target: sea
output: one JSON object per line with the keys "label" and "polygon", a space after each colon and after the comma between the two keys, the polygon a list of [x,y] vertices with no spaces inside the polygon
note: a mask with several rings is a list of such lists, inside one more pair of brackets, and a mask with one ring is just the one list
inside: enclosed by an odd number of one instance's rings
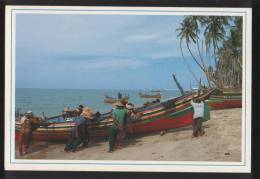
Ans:
{"label": "sea", "polygon": [[[139,92],[152,94],[152,92],[148,90],[113,90],[109,89],[105,90],[97,89],[36,89],[20,88],[16,88],[15,96],[16,98],[15,106],[16,112],[23,113],[29,110],[33,112],[37,116],[44,116],[48,117],[52,116],[59,115],[65,107],[69,107],[70,109],[74,109],[80,105],[86,106],[92,108],[93,111],[103,113],[111,111],[113,105],[104,103],[105,95],[116,98],[119,92],[124,96],[126,95],[129,96],[129,102],[134,103],[135,107],[142,106],[146,102],[150,102],[156,99],[145,99],[139,97]],[[161,101],[162,101],[179,96],[180,94],[178,90],[170,90],[160,90],[162,97]]]}

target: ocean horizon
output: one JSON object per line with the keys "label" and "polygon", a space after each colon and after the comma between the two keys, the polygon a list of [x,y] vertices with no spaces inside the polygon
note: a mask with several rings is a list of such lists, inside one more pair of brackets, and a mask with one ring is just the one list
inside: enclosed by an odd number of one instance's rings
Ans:
{"label": "ocean horizon", "polygon": [[129,102],[133,103],[136,107],[141,106],[146,102],[156,100],[154,99],[148,99],[140,98],[138,92],[149,93],[153,90],[160,90],[162,96],[161,101],[176,97],[180,95],[179,91],[175,89],[150,89],[152,90],[145,89],[62,89],[54,88],[56,89],[42,88],[16,88],[15,107],[16,112],[23,113],[29,110],[33,112],[36,116],[43,116],[43,112],[46,117],[53,116],[60,114],[65,107],[69,107],[70,109],[74,109],[80,105],[86,106],[92,108],[94,112],[98,112],[103,113],[108,112],[114,107],[110,104],[104,103],[105,95],[116,98],[119,92],[124,96],[129,96]]}

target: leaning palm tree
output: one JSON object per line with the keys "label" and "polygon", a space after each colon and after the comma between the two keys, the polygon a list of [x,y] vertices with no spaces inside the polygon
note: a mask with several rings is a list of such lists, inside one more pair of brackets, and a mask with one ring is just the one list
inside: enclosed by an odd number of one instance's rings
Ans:
{"label": "leaning palm tree", "polygon": [[[214,83],[215,84],[214,80],[211,79],[209,72],[204,62],[201,54],[198,40],[199,38],[199,24],[197,24],[201,21],[204,21],[204,17],[188,16],[181,22],[180,26],[181,27],[175,30],[180,33],[178,33],[178,38],[180,38],[180,46],[182,54],[183,56],[183,52],[181,44],[182,44],[183,40],[185,40],[186,44],[186,46],[192,58],[199,67],[204,73],[205,74],[208,81],[208,85],[211,86],[210,83],[210,81]],[[190,47],[191,42],[192,43],[197,44],[198,52],[199,50],[200,62],[193,53]]]}
{"label": "leaning palm tree", "polygon": [[[188,23],[189,25],[188,20],[184,20],[181,24],[181,25],[182,26],[175,31],[179,31],[178,37],[180,38],[180,44],[179,44],[180,46],[182,57],[185,63],[196,82],[199,82],[198,78],[196,76],[187,62],[185,57],[184,57],[182,45],[184,38],[186,41],[187,46],[190,42],[190,41],[194,39],[195,40],[197,38],[196,35],[191,29],[194,29],[194,27],[192,28],[188,25]],[[195,58],[195,60],[197,63],[198,65],[198,63]]]}

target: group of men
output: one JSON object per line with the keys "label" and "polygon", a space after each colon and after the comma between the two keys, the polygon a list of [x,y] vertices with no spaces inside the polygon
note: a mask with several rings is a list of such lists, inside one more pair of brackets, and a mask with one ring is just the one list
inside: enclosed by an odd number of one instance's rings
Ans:
{"label": "group of men", "polygon": [[[112,113],[113,123],[111,127],[111,133],[109,137],[109,152],[111,152],[115,150],[123,147],[123,142],[126,136],[127,136],[131,135],[133,131],[131,125],[133,120],[137,120],[140,116],[134,112],[134,105],[131,103],[127,103],[127,101],[121,100],[120,100],[114,104],[116,108],[112,109]],[[79,119],[77,122],[76,127],[72,128],[70,136],[68,140],[64,149],[65,152],[73,152],[77,151],[78,147],[82,144],[83,147],[87,147],[88,145],[90,134],[89,136],[88,126],[91,120],[93,120],[93,114],[92,110],[88,108],[85,108],[81,110],[81,114],[79,114]],[[80,106],[79,108],[84,108]]]}
{"label": "group of men", "polygon": [[[109,138],[109,148],[108,152],[112,152],[123,147],[123,142],[125,138],[133,133],[132,125],[132,121],[137,120],[142,116],[138,113],[134,113],[134,105],[131,103],[127,103],[127,101],[123,101],[119,100],[119,101],[115,103],[115,107],[112,112],[113,123],[111,127],[111,132]],[[65,152],[75,152],[81,144],[85,147],[88,146],[89,140],[89,134],[88,127],[90,122],[93,118],[93,111],[89,108],[84,108],[81,104],[75,111],[78,117],[79,117],[74,128],[72,128],[71,132],[64,149]],[[20,155],[24,155],[27,151],[32,137],[32,132],[40,126],[48,126],[50,123],[46,120],[35,117],[31,111],[28,111],[21,119],[21,125],[20,136],[19,149]],[[193,106],[194,112],[192,125],[193,129],[193,137],[203,136],[205,132],[202,127],[202,124],[204,116],[204,102],[198,98],[191,100],[191,105]],[[63,112],[64,117],[68,116],[71,113],[65,110]]]}

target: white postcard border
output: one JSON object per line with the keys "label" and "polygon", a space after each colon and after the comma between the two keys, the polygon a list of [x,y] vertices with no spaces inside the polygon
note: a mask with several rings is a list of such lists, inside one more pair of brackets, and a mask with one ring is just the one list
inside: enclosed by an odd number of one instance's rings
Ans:
{"label": "white postcard border", "polygon": [[[5,170],[48,170],[93,171],[138,171],[161,172],[251,172],[251,103],[252,57],[251,53],[252,29],[252,10],[249,8],[175,8],[153,7],[86,7],[36,6],[6,6],[6,34],[5,45],[6,49],[5,58]],[[124,15],[210,15],[222,15],[243,16],[243,45],[243,60],[244,64],[243,73],[243,85],[242,124],[242,162],[204,162],[200,161],[196,162],[188,161],[184,162],[164,161],[142,161],[92,160],[31,160],[15,159],[15,148],[14,141],[15,132],[14,127],[15,111],[15,43],[16,15],[21,13],[40,14],[105,14],[109,15],[113,14]]]}

